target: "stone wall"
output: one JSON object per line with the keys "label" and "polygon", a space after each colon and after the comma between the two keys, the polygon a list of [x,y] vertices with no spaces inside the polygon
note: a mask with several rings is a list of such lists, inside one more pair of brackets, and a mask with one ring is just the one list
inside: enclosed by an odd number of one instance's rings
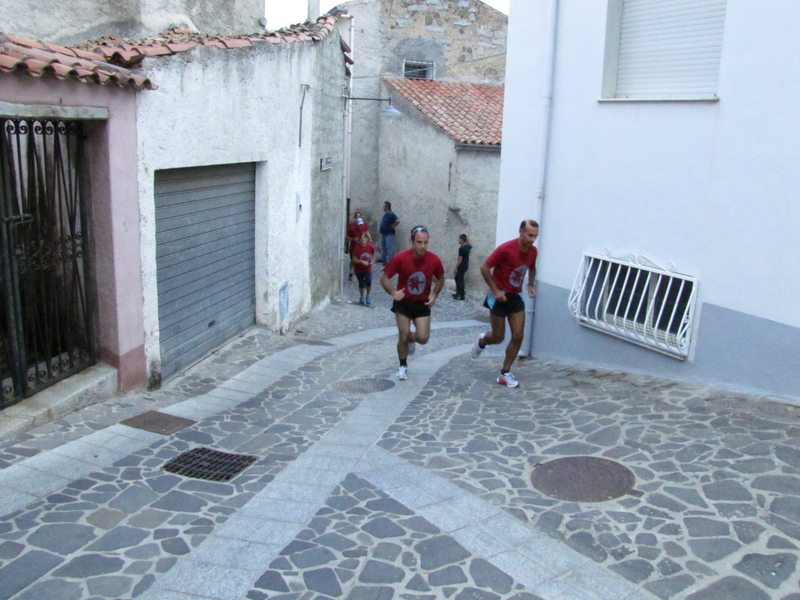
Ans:
{"label": "stone wall", "polygon": [[[341,5],[342,9],[355,18],[353,81],[351,96],[367,98],[387,98],[380,82],[382,76],[403,77],[403,60],[436,62],[435,79],[481,83],[500,83],[504,82],[507,17],[479,0],[358,0]],[[382,213],[381,206],[384,200],[394,201],[392,197],[383,197],[380,190],[389,188],[380,185],[378,161],[382,147],[378,145],[379,108],[386,105],[371,101],[356,101],[352,103],[353,125],[352,165],[350,183],[350,212],[361,209],[375,233]],[[348,40],[349,19],[341,19],[339,25],[342,35]],[[448,163],[437,159],[446,172]],[[495,210],[496,198],[487,209]],[[386,170],[384,165],[379,171],[386,177]]]}
{"label": "stone wall", "polygon": [[264,17],[264,0],[71,0],[67,2],[56,0],[43,0],[36,2],[21,2],[14,0],[0,0],[0,31],[36,40],[42,40],[65,45],[73,44],[107,35],[115,35],[135,39],[155,34],[177,26],[186,27],[200,32],[221,34],[252,33],[262,30],[259,20]]}

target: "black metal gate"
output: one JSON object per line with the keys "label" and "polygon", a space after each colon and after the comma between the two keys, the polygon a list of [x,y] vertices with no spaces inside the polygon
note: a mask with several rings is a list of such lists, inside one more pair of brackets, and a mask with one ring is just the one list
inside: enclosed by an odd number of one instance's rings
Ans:
{"label": "black metal gate", "polygon": [[87,279],[88,269],[87,218],[84,197],[84,165],[83,128],[79,121],[32,119],[0,119],[0,283],[2,287],[2,309],[0,313],[0,379],[2,383],[0,410],[93,364],[96,356],[93,328],[93,318]]}

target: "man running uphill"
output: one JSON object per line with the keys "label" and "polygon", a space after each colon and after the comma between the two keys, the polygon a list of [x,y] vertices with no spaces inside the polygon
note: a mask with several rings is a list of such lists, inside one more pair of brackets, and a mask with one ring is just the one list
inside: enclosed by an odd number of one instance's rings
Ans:
{"label": "man running uphill", "polygon": [[527,292],[530,298],[536,297],[534,284],[537,249],[533,246],[539,234],[538,222],[531,220],[525,220],[520,224],[519,237],[499,245],[481,267],[480,271],[490,290],[483,305],[489,308],[492,331],[488,334],[480,334],[471,351],[472,358],[478,358],[486,345],[503,343],[505,331],[505,322],[507,318],[512,336],[506,350],[503,366],[497,378],[497,383],[513,388],[518,387],[519,383],[510,371],[513,362],[518,353],[523,339],[525,322],[524,301],[521,295],[525,274],[530,270]]}
{"label": "man running uphill", "polygon": [[[399,335],[397,350],[400,365],[395,375],[398,380],[407,380],[407,356],[414,353],[415,343],[426,344],[430,333],[430,313],[445,282],[443,265],[439,257],[433,253],[427,251],[429,236],[427,229],[423,226],[418,226],[411,230],[411,249],[403,251],[393,256],[384,269],[381,278],[381,285],[393,299],[392,310],[395,314]],[[396,289],[392,284],[391,279],[394,275],[398,276]],[[413,321],[415,331],[410,330]],[[436,279],[435,288],[432,279]]]}

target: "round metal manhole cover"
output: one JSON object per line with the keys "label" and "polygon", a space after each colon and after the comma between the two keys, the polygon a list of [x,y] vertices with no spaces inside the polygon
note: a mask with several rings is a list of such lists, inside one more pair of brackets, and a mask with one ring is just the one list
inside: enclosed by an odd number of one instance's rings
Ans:
{"label": "round metal manhole cover", "polygon": [[599,502],[611,500],[631,492],[636,482],[634,473],[625,466],[607,459],[594,457],[566,457],[539,464],[534,468],[531,478],[531,482],[534,488],[550,497],[573,502]]}
{"label": "round metal manhole cover", "polygon": [[376,378],[353,378],[355,379],[344,380],[337,382],[330,387],[338,392],[357,394],[366,394],[384,391],[394,387],[395,383],[386,379]]}

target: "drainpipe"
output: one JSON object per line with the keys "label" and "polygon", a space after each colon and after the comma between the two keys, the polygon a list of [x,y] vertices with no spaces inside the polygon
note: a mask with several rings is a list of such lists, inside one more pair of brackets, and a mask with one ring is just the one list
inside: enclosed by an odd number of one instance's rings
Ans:
{"label": "drainpipe", "polygon": [[[351,193],[351,160],[353,131],[352,106],[350,100],[344,100],[345,107],[343,128],[345,134],[343,154],[344,164],[342,179],[344,194],[345,217],[342,228],[340,238],[344,244],[349,216]],[[354,56],[355,17],[345,12],[338,14],[337,18],[349,18],[349,44],[352,59]],[[345,258],[349,262],[349,256],[342,252],[340,256],[340,275],[339,296],[343,299],[345,280],[344,276]],[[355,63],[350,65],[350,73],[347,86],[347,95],[352,96],[353,75]]]}
{"label": "drainpipe", "polygon": [[[535,188],[538,212],[534,217],[542,227],[543,206],[545,199],[546,176],[549,154],[549,145],[551,125],[552,102],[556,53],[557,16],[559,4],[558,0],[548,0],[548,13],[547,34],[544,67],[544,78],[539,149],[537,160],[537,178]],[[535,298],[526,304],[526,328],[520,355],[530,357],[532,353],[533,339],[533,318],[535,310]]]}

